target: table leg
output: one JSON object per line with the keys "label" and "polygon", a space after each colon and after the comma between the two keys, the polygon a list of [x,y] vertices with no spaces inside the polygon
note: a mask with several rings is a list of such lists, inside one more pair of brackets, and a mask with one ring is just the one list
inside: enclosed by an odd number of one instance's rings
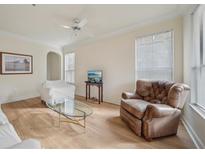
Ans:
{"label": "table leg", "polygon": [[87,83],[86,86],[86,102],[87,100],[87,94],[88,96],[87,91]]}
{"label": "table leg", "polygon": [[59,129],[60,127],[60,112],[59,114]]}
{"label": "table leg", "polygon": [[103,84],[101,87],[101,102],[103,102]]}
{"label": "table leg", "polygon": [[89,90],[89,100],[90,98],[90,85],[88,85],[88,90],[89,88],[88,92]]}
{"label": "table leg", "polygon": [[100,105],[101,97],[100,95],[101,91],[100,93],[101,89],[99,85],[98,88],[98,101]]}
{"label": "table leg", "polygon": [[86,117],[84,112],[84,129],[86,126]]}

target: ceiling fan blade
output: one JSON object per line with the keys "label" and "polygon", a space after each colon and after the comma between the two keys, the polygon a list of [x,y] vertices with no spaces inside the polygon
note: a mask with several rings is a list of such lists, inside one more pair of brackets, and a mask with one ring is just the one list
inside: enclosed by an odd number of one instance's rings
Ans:
{"label": "ceiling fan blade", "polygon": [[72,27],[67,25],[62,25],[60,26],[66,29],[72,29]]}
{"label": "ceiling fan blade", "polygon": [[85,26],[88,22],[89,21],[85,18],[83,19],[78,23],[78,27],[81,28]]}

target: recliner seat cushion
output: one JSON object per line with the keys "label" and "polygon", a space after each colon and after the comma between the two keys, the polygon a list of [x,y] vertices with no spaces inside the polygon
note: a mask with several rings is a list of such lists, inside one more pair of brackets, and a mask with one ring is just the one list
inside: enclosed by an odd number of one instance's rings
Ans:
{"label": "recliner seat cushion", "polygon": [[148,102],[143,100],[137,99],[122,99],[121,103],[121,107],[122,107],[131,114],[139,119],[142,119],[145,113],[147,106],[151,104],[151,103]]}

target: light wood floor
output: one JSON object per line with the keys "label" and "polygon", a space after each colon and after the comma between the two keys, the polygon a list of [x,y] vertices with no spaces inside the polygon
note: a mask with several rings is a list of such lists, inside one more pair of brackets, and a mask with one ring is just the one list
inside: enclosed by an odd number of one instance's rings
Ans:
{"label": "light wood floor", "polygon": [[[167,137],[153,140],[152,142],[148,142],[142,138],[135,135],[126,125],[119,117],[119,106],[107,103],[97,104],[97,102],[87,102],[93,109],[93,114],[87,118],[87,125],[85,129],[77,125],[69,123],[63,123],[59,129],[58,124],[58,114],[51,110],[47,108],[41,103],[40,98],[34,98],[23,101],[19,101],[14,103],[10,103],[2,105],[3,110],[7,115],[9,120],[14,126],[21,139],[35,138],[40,140],[43,148],[196,148],[187,133],[184,127],[180,124],[179,130],[177,136]],[[82,97],[80,100],[86,102]]]}

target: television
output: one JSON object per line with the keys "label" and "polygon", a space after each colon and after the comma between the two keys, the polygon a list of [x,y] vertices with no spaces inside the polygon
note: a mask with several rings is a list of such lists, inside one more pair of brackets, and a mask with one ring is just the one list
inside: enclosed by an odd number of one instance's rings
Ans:
{"label": "television", "polygon": [[102,74],[103,74],[101,70],[89,70],[87,74],[88,78],[88,81],[93,83],[97,83],[102,82]]}

